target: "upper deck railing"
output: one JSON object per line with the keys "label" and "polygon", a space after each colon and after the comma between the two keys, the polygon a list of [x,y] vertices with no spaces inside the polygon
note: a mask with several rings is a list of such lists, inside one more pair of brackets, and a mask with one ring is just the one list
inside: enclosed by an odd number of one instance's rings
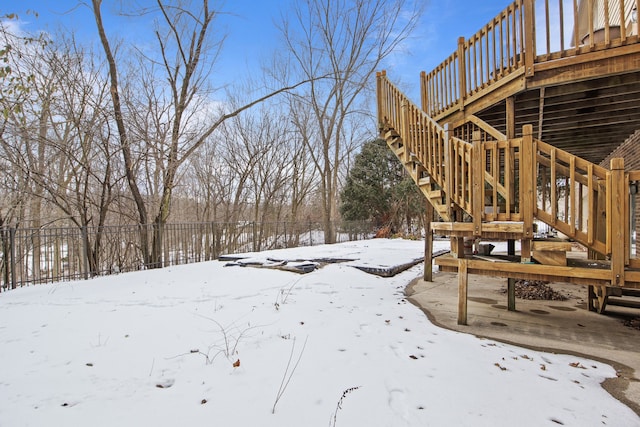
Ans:
{"label": "upper deck railing", "polygon": [[531,78],[534,74],[536,65],[561,58],[581,55],[638,42],[637,12],[640,8],[640,0],[516,0],[469,39],[459,38],[457,50],[430,72],[421,74],[421,86],[422,108],[433,118],[456,109],[463,109],[466,100],[489,91],[524,75]]}

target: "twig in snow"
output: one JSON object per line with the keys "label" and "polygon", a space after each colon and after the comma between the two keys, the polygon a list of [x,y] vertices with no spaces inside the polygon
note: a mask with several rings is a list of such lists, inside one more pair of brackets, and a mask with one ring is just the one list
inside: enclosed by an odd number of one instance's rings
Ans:
{"label": "twig in snow", "polygon": [[[291,293],[293,288],[301,281],[303,277],[301,277],[297,279],[293,281],[293,282],[286,291],[284,287],[280,289],[278,295],[276,296],[276,300],[274,304],[276,310],[279,310],[280,305],[286,304],[287,300]],[[280,301],[277,300],[280,299]]]}
{"label": "twig in snow", "polygon": [[304,352],[308,338],[307,337],[299,354],[295,363],[290,372],[289,370],[294,354],[296,342],[295,337],[293,340],[292,348],[283,376],[282,380],[275,399],[274,404],[272,408],[272,414],[274,414],[276,406],[279,401],[284,393],[291,379],[294,374]]}
{"label": "twig in snow", "polygon": [[337,419],[337,415],[338,411],[343,408],[342,407],[343,401],[348,394],[362,387],[360,386],[355,386],[357,387],[352,387],[347,389],[343,391],[342,395],[337,404],[336,409],[333,415],[333,417],[330,421],[329,426],[331,427],[335,427],[336,425]]}

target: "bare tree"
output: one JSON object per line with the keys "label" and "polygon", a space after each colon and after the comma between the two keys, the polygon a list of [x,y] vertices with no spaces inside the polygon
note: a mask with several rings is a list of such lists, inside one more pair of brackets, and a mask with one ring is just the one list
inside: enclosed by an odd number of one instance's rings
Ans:
{"label": "bare tree", "polygon": [[[43,34],[32,35],[24,33],[20,28],[15,15],[3,15],[0,24],[0,60],[3,65],[0,69],[0,141],[2,148],[2,157],[6,166],[5,173],[14,172],[3,181],[16,192],[3,197],[5,203],[0,211],[0,223],[8,223],[9,216],[14,223],[29,220],[37,225],[40,220],[41,197],[27,197],[34,192],[41,193],[42,189],[23,172],[33,170],[42,171],[44,164],[44,147],[40,138],[43,128],[42,123],[46,116],[47,104],[42,104],[36,109],[31,108],[37,103],[38,97],[36,90],[47,82],[36,82],[32,64],[37,61],[49,42],[48,38]],[[34,112],[40,119],[36,118]]]}
{"label": "bare tree", "polygon": [[[161,148],[163,155],[157,157],[159,163],[155,165],[162,168],[161,196],[154,218],[154,233],[150,252],[148,236],[142,233],[142,244],[146,266],[161,266],[161,229],[168,217],[171,209],[172,193],[176,185],[176,178],[180,168],[210,137],[225,121],[265,100],[303,84],[306,80],[289,87],[283,87],[231,111],[213,116],[213,111],[203,110],[210,115],[205,118],[196,114],[198,103],[207,99],[210,89],[207,84],[212,66],[221,46],[221,42],[215,42],[212,24],[217,13],[209,7],[210,0],[200,0],[199,5],[189,8],[171,6],[161,0],[157,0],[157,11],[160,20],[155,35],[159,50],[159,59],[147,58],[149,67],[157,67],[163,70],[163,79],[154,79],[154,84],[166,83],[163,89],[157,89],[165,97],[168,104],[164,109],[169,129],[167,141],[162,141]],[[131,147],[133,142],[129,124],[125,118],[120,81],[119,65],[104,26],[101,11],[102,0],[92,0],[93,11],[99,35],[109,66],[112,100],[119,137],[119,145],[125,164],[128,184],[137,207],[140,225],[149,224],[149,212],[139,183]]]}
{"label": "bare tree", "polygon": [[[294,17],[283,21],[281,29],[290,58],[301,78],[312,80],[308,90],[292,100],[291,108],[294,112],[303,111],[308,106],[310,114],[297,114],[295,122],[303,136],[303,140],[312,154],[315,168],[320,177],[320,185],[325,237],[326,243],[335,242],[334,221],[337,215],[338,191],[341,167],[353,146],[353,139],[345,137],[354,133],[349,128],[348,116],[361,115],[360,123],[367,120],[368,111],[361,106],[363,96],[371,81],[371,77],[385,57],[389,55],[407,38],[414,27],[421,11],[416,2],[404,0],[303,0],[295,3]],[[330,75],[328,79],[316,80],[319,75]]]}

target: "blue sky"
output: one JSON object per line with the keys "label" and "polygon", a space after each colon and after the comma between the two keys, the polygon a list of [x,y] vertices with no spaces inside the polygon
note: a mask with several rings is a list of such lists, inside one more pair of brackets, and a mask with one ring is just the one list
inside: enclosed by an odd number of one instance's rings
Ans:
{"label": "blue sky", "polygon": [[[455,50],[458,36],[469,37],[510,4],[509,0],[429,0],[424,15],[413,36],[404,50],[397,53],[385,66],[392,81],[401,82],[404,89],[411,93],[417,91],[420,71],[430,71]],[[228,36],[217,66],[221,85],[232,82],[249,74],[251,70],[258,69],[261,59],[267,59],[279,42],[279,34],[273,22],[279,22],[281,15],[291,3],[287,0],[228,0],[222,6],[223,13],[216,24]],[[45,29],[53,33],[58,26],[75,29],[83,39],[97,38],[97,32],[88,6],[80,4],[79,0],[23,0],[19,5],[13,0],[0,0],[0,14],[18,13],[28,30]],[[126,29],[128,35],[144,34],[152,22],[137,18],[115,20],[112,16],[113,6],[127,0],[103,0],[103,15],[108,32],[118,32]],[[26,14],[27,10],[38,11],[39,18]],[[142,0],[138,2],[146,4],[147,0]]]}

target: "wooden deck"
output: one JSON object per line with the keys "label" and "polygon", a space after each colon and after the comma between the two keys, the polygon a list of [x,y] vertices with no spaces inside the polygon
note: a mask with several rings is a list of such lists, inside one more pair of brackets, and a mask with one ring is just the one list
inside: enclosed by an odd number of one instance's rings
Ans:
{"label": "wooden deck", "polygon": [[[462,278],[470,273],[515,278],[536,278],[590,285],[590,308],[602,312],[610,295],[622,295],[620,289],[640,288],[640,261],[632,243],[631,220],[636,215],[630,189],[640,181],[640,171],[625,171],[624,159],[613,159],[604,166],[602,161],[640,127],[640,42],[634,10],[640,9],[640,0],[572,1],[573,8],[562,10],[563,2],[516,0],[468,40],[460,39],[457,50],[431,72],[421,74],[421,107],[413,103],[388,80],[385,72],[378,73],[378,115],[381,135],[405,166],[443,222],[431,224],[436,233],[451,236],[453,258],[439,258],[440,268],[459,271]],[[496,262],[484,259],[464,259],[464,239],[497,239],[522,242],[519,262]],[[535,224],[543,223],[586,248],[592,261],[579,266],[566,264],[566,257],[550,245],[534,245]]]}
{"label": "wooden deck", "polygon": [[[640,93],[640,46],[636,23],[631,22],[632,8],[640,9],[640,0],[630,0],[600,2],[611,6],[608,10],[593,11],[592,18],[580,31],[567,32],[583,18],[578,12],[579,3],[598,3],[574,0],[574,10],[559,9],[562,2],[519,0],[510,5],[468,40],[460,39],[458,50],[432,71],[421,75],[422,108],[441,125],[447,123],[456,128],[468,121],[470,116],[476,116],[498,131],[510,137],[520,136],[520,131],[525,124],[532,124],[535,137],[593,163],[599,163],[638,127],[640,111],[635,105]],[[549,21],[549,16],[557,16],[557,26]]]}

